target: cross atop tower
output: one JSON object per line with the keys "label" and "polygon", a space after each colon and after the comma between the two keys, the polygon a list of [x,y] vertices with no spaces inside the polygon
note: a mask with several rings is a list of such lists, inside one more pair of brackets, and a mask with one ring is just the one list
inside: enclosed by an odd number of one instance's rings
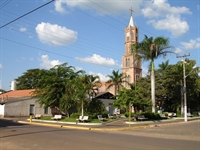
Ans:
{"label": "cross atop tower", "polygon": [[132,6],[130,10],[129,8],[130,12],[130,16],[132,17],[132,12],[134,12],[134,9],[133,11]]}

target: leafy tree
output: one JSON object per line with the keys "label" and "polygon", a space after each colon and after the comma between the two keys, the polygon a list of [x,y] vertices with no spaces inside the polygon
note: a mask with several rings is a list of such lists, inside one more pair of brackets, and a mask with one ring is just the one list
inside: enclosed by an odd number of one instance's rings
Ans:
{"label": "leafy tree", "polygon": [[108,89],[114,86],[114,90],[115,88],[114,92],[115,96],[116,94],[120,89],[120,88],[124,86],[122,84],[127,82],[128,83],[125,79],[127,77],[123,74],[118,72],[120,71],[119,70],[115,71],[114,69],[112,72],[112,75],[106,75],[110,78],[109,79],[106,83],[108,83],[108,85],[107,89]]}
{"label": "leafy tree", "polygon": [[157,66],[159,66],[158,72],[159,71],[161,74],[169,65],[169,60],[165,61],[167,62],[163,62]]}
{"label": "leafy tree", "polygon": [[95,99],[92,99],[92,101],[90,101],[87,107],[87,112],[90,114],[99,114],[97,113],[102,114],[105,110],[105,106],[101,100],[97,99],[93,98]]}
{"label": "leafy tree", "polygon": [[155,112],[155,82],[154,65],[154,60],[159,57],[162,56],[166,56],[167,53],[169,53],[173,52],[168,50],[172,47],[169,44],[169,39],[165,38],[160,36],[154,39],[153,37],[147,37],[146,34],[143,40],[144,41],[134,44],[133,43],[132,52],[137,55],[134,56],[136,56],[136,60],[140,60],[142,59],[144,61],[150,61],[151,67],[151,84],[152,108],[152,112]]}
{"label": "leafy tree", "polygon": [[144,110],[144,108],[149,106],[151,105],[149,100],[148,93],[144,90],[141,88],[134,89],[130,89],[122,88],[123,89],[119,91],[117,96],[118,98],[114,101],[113,106],[114,106],[121,109],[126,109],[126,112],[129,108],[130,103],[132,105],[133,105],[135,111],[135,113],[137,109],[141,109]]}
{"label": "leafy tree", "polygon": [[0,89],[0,93],[5,93],[6,91],[2,89]]}
{"label": "leafy tree", "polygon": [[75,68],[71,66],[67,66],[67,63],[63,63],[65,64],[57,65],[49,70],[46,70],[46,72],[44,76],[42,76],[38,83],[38,86],[33,93],[33,97],[37,97],[38,98],[38,102],[45,107],[54,107],[62,111],[68,111],[69,108],[73,106],[74,106],[74,100],[72,96],[69,94],[72,94],[74,91],[69,87],[73,86],[71,84],[73,79],[78,77],[79,75],[83,73],[83,71],[74,72]]}
{"label": "leafy tree", "polygon": [[42,69],[30,69],[28,70],[21,76],[14,80],[16,80],[16,88],[17,90],[32,89],[38,88],[38,84],[40,80],[43,77],[41,76],[46,76],[46,72],[47,74],[46,70]]}

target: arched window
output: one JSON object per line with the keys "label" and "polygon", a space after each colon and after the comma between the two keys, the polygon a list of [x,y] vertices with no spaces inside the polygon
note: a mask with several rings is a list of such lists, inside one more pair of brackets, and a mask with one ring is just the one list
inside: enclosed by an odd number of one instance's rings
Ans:
{"label": "arched window", "polygon": [[127,66],[130,67],[130,58],[128,58]]}
{"label": "arched window", "polygon": [[129,75],[127,76],[126,77],[126,86],[125,84],[126,88],[129,84],[127,83],[130,83],[130,75]]}

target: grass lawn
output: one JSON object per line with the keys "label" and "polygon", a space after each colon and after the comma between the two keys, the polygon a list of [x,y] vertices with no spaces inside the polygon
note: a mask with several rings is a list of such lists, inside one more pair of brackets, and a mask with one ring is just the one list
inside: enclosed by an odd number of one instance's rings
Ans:
{"label": "grass lawn", "polygon": [[[70,118],[66,117],[58,121],[67,122],[77,122],[77,119],[76,121],[77,118]],[[88,123],[103,123],[97,119],[89,119]],[[43,118],[42,116],[40,120],[54,120],[50,118],[52,118],[52,116],[43,116]],[[107,122],[111,120],[110,119],[107,119],[103,122]]]}

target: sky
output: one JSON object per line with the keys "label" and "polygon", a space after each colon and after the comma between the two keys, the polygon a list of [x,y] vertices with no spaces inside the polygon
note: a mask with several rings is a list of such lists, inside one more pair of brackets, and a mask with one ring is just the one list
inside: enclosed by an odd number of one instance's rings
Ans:
{"label": "sky", "polygon": [[[155,62],[156,69],[160,63],[165,62],[169,59],[169,64],[175,64],[182,59],[175,56],[191,55],[186,58],[196,61],[196,65],[200,67],[200,0],[100,0],[56,0],[43,7],[32,12],[21,18],[14,21],[15,19],[51,1],[49,0],[1,0],[0,4],[0,89],[10,90],[11,81],[23,75],[27,70],[37,68],[44,69],[48,69],[60,64],[67,62],[69,66],[74,66],[77,70],[82,69],[88,74],[99,75],[102,82],[108,80],[107,75],[111,75],[113,70],[121,70],[122,62],[122,56],[124,53],[124,44],[125,40],[124,31],[129,23],[131,6],[134,11],[132,14],[135,25],[139,28],[139,42],[143,40],[144,35],[155,37],[162,36],[169,38],[171,47],[173,45],[173,51],[178,55],[172,54],[168,54],[166,58],[160,57]],[[142,62],[143,76],[147,74],[149,62]],[[13,22],[7,25],[11,20]]]}

